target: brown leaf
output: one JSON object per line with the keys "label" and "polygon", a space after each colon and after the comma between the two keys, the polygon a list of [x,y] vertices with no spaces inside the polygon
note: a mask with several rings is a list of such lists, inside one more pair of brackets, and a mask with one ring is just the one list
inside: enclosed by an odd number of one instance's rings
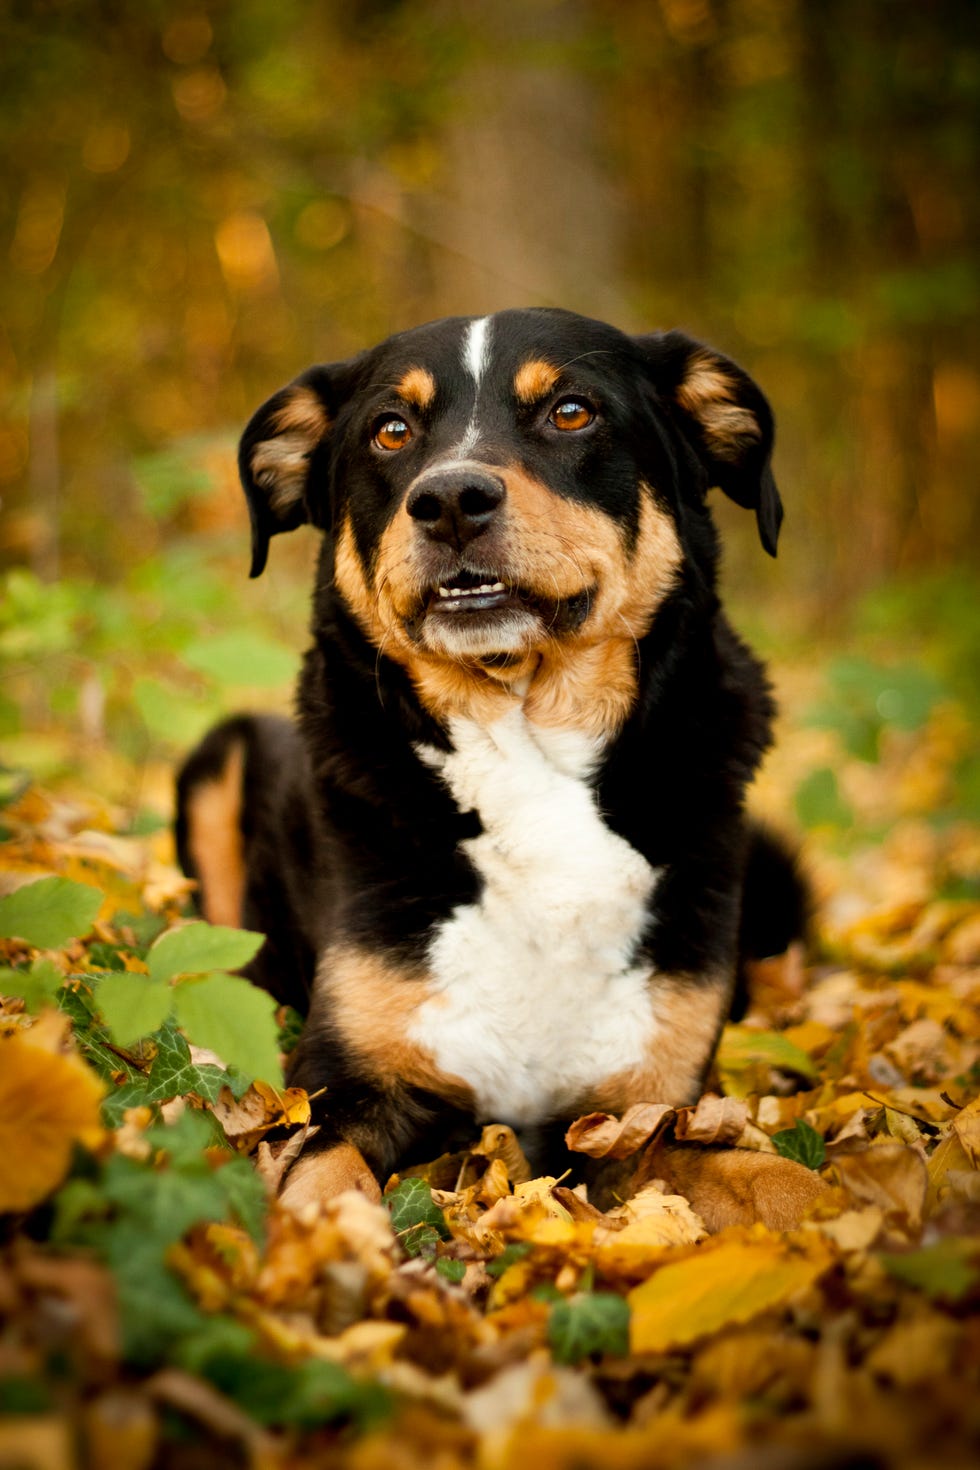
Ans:
{"label": "brown leaf", "polygon": [[833,1168],[843,1186],[857,1203],[876,1205],[887,1213],[896,1214],[904,1218],[914,1232],[921,1224],[928,1181],[926,1166],[918,1153],[901,1143],[873,1146],[861,1152],[839,1155],[834,1158]]}
{"label": "brown leaf", "polygon": [[310,1107],[306,1092],[298,1088],[277,1089],[258,1079],[251,1084],[242,1097],[236,1100],[229,1087],[223,1087],[212,1108],[230,1142],[241,1151],[249,1153],[270,1129],[282,1126],[302,1127],[310,1121]]}
{"label": "brown leaf", "polygon": [[674,1127],[674,1135],[678,1142],[696,1142],[704,1144],[736,1144],[741,1135],[749,1118],[748,1105],[744,1100],[732,1097],[723,1097],[709,1093],[702,1097],[693,1110],[689,1108],[679,1109]]}
{"label": "brown leaf", "polygon": [[474,1145],[472,1153],[481,1155],[490,1161],[501,1160],[506,1167],[509,1178],[513,1184],[527,1183],[533,1176],[532,1170],[512,1128],[504,1124],[490,1124],[485,1126],[478,1144]]}
{"label": "brown leaf", "polygon": [[602,1113],[589,1114],[573,1122],[565,1136],[566,1145],[571,1151],[583,1153],[594,1158],[624,1159],[663,1131],[675,1116],[675,1110],[667,1105],[658,1103],[639,1103],[629,1107],[620,1120],[614,1115]]}

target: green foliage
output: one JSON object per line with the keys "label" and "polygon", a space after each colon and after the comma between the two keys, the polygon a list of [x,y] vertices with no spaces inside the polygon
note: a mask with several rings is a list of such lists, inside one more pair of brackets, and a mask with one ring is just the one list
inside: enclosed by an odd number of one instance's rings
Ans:
{"label": "green foliage", "polygon": [[156,1035],[157,1047],[149,1078],[140,1093],[141,1073],[132,1077],[126,1107],[138,1101],[153,1103],[191,1090],[212,1101],[223,1083],[237,1080],[214,1067],[194,1067],[186,1043],[177,1033],[174,1021],[194,1044],[215,1052],[239,1078],[260,1078],[282,1086],[275,1003],[267,993],[244,979],[213,968],[218,965],[239,966],[249,962],[264,940],[260,934],[197,922],[164,932],[147,950],[148,975],[114,968],[96,980],[92,1001],[80,996],[70,1005],[80,1022],[78,1040],[105,1077],[119,1066],[105,1045],[106,1032],[115,1046],[124,1050]]}
{"label": "green foliage", "polygon": [[186,645],[183,651],[183,661],[192,668],[230,686],[280,686],[290,682],[296,673],[297,661],[295,653],[269,638],[260,634],[234,630]]}
{"label": "green foliage", "polygon": [[532,1248],[530,1242],[513,1242],[505,1247],[498,1255],[487,1263],[486,1268],[489,1275],[496,1278],[501,1277],[508,1268],[528,1255]]}
{"label": "green foliage", "polygon": [[198,1360],[196,1369],[258,1422],[269,1427],[279,1425],[310,1429],[340,1421],[352,1423],[358,1430],[369,1430],[388,1416],[392,1407],[388,1393],[376,1382],[354,1380],[341,1366],[312,1357],[292,1366],[273,1362],[242,1352],[216,1351]]}
{"label": "green foliage", "polygon": [[59,877],[48,877],[25,885],[0,900],[0,936],[18,938],[38,948],[54,949],[88,933],[101,905],[102,895],[96,888]]}
{"label": "green foliage", "polygon": [[174,992],[176,1017],[183,1030],[194,1043],[215,1052],[229,1065],[250,1077],[263,1079],[277,1086],[283,1086],[282,1068],[279,1059],[274,1001],[267,993],[243,978],[216,972],[203,978],[185,980]]}
{"label": "green foliage", "polygon": [[124,1355],[135,1365],[147,1367],[167,1358],[181,1341],[204,1330],[207,1321],[166,1264],[166,1252],[194,1225],[208,1221],[237,1220],[261,1240],[265,1203],[261,1182],[245,1160],[230,1157],[221,1167],[214,1167],[203,1150],[214,1145],[213,1119],[187,1110],[174,1125],[149,1130],[147,1137],[160,1149],[156,1158],[146,1163],[114,1154],[93,1179],[72,1179],[56,1197],[52,1240],[61,1245],[83,1245],[95,1251],[112,1270],[119,1299]]}
{"label": "green foliage", "polygon": [[173,1002],[173,991],[165,981],[142,975],[122,972],[111,972],[100,981],[97,992],[99,1008],[114,1042],[123,1049],[128,1048],[160,1027],[171,1013]]}
{"label": "green foliage", "polygon": [[450,1257],[443,1257],[436,1260],[435,1268],[438,1274],[451,1283],[458,1284],[464,1279],[466,1267],[464,1262]]}
{"label": "green foliage", "polygon": [[614,1293],[586,1293],[555,1304],[550,1312],[548,1324],[548,1338],[553,1356],[558,1363],[573,1365],[592,1355],[625,1356],[629,1350],[630,1306],[624,1298]]}
{"label": "green foliage", "polygon": [[64,976],[50,960],[37,958],[28,970],[15,970],[5,967],[0,968],[0,995],[21,997],[28,1011],[34,1013],[54,1002],[64,981]]}
{"label": "green foliage", "polygon": [[449,1234],[441,1209],[433,1201],[430,1188],[421,1178],[404,1179],[384,1199],[390,1214],[393,1228],[407,1254],[411,1256],[433,1255],[440,1239],[448,1238]]}
{"label": "green foliage", "polygon": [[951,1237],[906,1254],[881,1253],[877,1258],[892,1276],[920,1290],[932,1299],[959,1302],[980,1284],[980,1249],[976,1240]]}
{"label": "green foliage", "polygon": [[823,703],[812,706],[806,717],[806,724],[836,731],[848,753],[868,762],[875,762],[880,758],[882,733],[889,728],[906,732],[918,730],[924,725],[944,691],[941,682],[921,665],[909,664],[886,667],[857,656],[832,660],[825,675],[829,695]]}
{"label": "green foliage", "polygon": [[793,1128],[781,1131],[771,1137],[777,1151],[781,1156],[795,1161],[815,1170],[820,1168],[826,1158],[826,1147],[822,1136],[809,1123],[799,1118]]}
{"label": "green foliage", "polygon": [[147,962],[151,979],[168,981],[179,975],[198,975],[215,970],[231,970],[240,968],[251,960],[264,942],[264,936],[255,932],[214,925],[199,921],[169,930],[161,935],[148,951]]}
{"label": "green foliage", "polygon": [[823,767],[813,770],[799,783],[794,799],[797,816],[802,825],[808,829],[823,828],[849,828],[853,822],[853,813],[850,806],[841,794],[835,772],[830,768]]}

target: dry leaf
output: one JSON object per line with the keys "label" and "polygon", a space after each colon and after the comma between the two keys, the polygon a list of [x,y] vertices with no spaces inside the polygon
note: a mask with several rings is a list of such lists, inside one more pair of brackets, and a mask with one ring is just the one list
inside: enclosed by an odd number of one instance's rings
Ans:
{"label": "dry leaf", "polygon": [[272,1129],[281,1126],[302,1127],[310,1122],[310,1107],[306,1092],[299,1088],[277,1089],[263,1081],[255,1080],[237,1101],[228,1087],[223,1087],[212,1108],[230,1142],[244,1152],[250,1152],[264,1135]]}
{"label": "dry leaf", "polygon": [[925,1164],[919,1154],[901,1144],[882,1144],[856,1153],[837,1155],[832,1165],[841,1183],[853,1199],[860,1204],[876,1205],[888,1214],[901,1216],[913,1232],[921,1225],[928,1181]]}
{"label": "dry leaf", "polygon": [[678,1142],[696,1142],[704,1144],[736,1144],[748,1121],[749,1112],[747,1103],[742,1099],[731,1097],[721,1097],[710,1093],[704,1095],[693,1109],[687,1108],[678,1110],[674,1128],[674,1135]]}
{"label": "dry leaf", "polygon": [[96,1075],[76,1054],[51,1048],[59,1046],[62,1028],[38,1025],[0,1039],[0,1212],[28,1210],[46,1198],[61,1182],[68,1171],[72,1147],[76,1140],[94,1148],[103,1137],[99,1108],[106,1089]]}
{"label": "dry leaf", "polygon": [[776,1240],[726,1243],[702,1250],[682,1262],[664,1265],[647,1281],[628,1294],[632,1310],[631,1345],[633,1352],[657,1352],[688,1343],[731,1324],[747,1322],[762,1312],[784,1304],[815,1281],[831,1262],[830,1252],[819,1248],[793,1252]]}
{"label": "dry leaf", "polygon": [[611,1114],[593,1113],[576,1120],[568,1129],[565,1139],[568,1149],[596,1158],[625,1159],[664,1130],[675,1116],[675,1110],[665,1104],[653,1103],[640,1103],[628,1108],[620,1120]]}

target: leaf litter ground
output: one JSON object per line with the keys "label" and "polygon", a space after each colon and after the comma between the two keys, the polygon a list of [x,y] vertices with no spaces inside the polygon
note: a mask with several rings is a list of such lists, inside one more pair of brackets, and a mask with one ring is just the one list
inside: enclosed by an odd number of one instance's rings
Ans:
{"label": "leaf litter ground", "polygon": [[815,728],[790,730],[758,798],[779,817],[795,793],[797,813],[815,829],[807,846],[818,902],[812,948],[757,968],[749,1017],[725,1031],[707,1096],[679,1111],[649,1100],[619,1118],[596,1114],[575,1121],[568,1138],[583,1166],[562,1180],[534,1178],[509,1128],[489,1125],[464,1153],[415,1163],[376,1206],[357,1194],[290,1213],[274,1197],[310,1126],[306,1095],[283,1085],[277,1050],[295,1042],[297,1019],[253,994],[246,1027],[230,1024],[246,991],[231,971],[250,954],[248,936],[186,924],[188,886],[172,866],[168,836],[124,837],[130,822],[92,794],[23,787],[2,814],[0,953],[0,1464],[41,1470],[217,1466],[292,1467],[585,1470],[883,1465],[900,1470],[976,1464],[980,1429],[980,827],[948,801],[949,779],[969,740],[961,710],[941,703],[913,730],[875,730],[876,760]]}

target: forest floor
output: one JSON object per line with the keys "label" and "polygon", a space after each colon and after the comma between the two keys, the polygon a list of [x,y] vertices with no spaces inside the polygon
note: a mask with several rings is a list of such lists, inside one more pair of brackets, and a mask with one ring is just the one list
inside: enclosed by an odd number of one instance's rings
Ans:
{"label": "forest floor", "polygon": [[[8,773],[0,867],[0,1173],[0,1467],[191,1470],[201,1467],[534,1470],[808,1470],[879,1465],[905,1470],[976,1465],[980,1441],[980,841],[972,714],[953,686],[913,663],[851,658],[780,675],[783,704],[794,710],[756,796],[766,815],[802,825],[817,909],[809,952],[759,967],[748,1018],[725,1029],[708,1094],[695,1109],[635,1108],[622,1120],[593,1114],[571,1130],[576,1150],[615,1162],[615,1187],[597,1209],[574,1179],[533,1179],[509,1129],[487,1127],[467,1152],[419,1165],[390,1183],[381,1206],[352,1195],[295,1213],[278,1204],[273,1190],[305,1133],[308,1101],[275,1079],[277,1049],[295,1041],[296,1018],[261,1002],[238,1029],[240,937],[186,924],[188,896],[167,828],[101,797],[91,773],[38,785]],[[140,773],[145,801],[169,779],[157,766]]]}

